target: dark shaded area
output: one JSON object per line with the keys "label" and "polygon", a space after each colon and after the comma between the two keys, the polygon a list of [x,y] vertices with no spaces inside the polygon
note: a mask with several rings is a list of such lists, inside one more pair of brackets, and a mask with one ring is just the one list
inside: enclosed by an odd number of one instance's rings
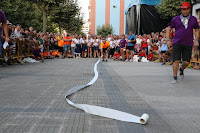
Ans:
{"label": "dark shaded area", "polygon": [[[144,34],[144,33],[148,34],[152,32],[159,32],[166,27],[167,27],[167,24],[172,20],[163,19],[159,16],[161,15],[157,13],[155,6],[149,5],[141,5],[141,14],[140,18],[141,22],[140,28],[140,34]],[[138,30],[137,18],[136,5],[134,5],[134,6],[130,8],[127,14],[126,19],[126,33],[131,30],[136,34],[138,34],[139,33]]]}

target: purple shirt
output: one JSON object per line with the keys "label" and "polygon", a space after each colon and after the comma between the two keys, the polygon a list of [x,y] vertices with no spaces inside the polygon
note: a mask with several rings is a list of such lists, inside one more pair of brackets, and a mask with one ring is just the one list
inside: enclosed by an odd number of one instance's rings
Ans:
{"label": "purple shirt", "polygon": [[[0,10],[0,23],[7,23],[7,22],[4,12]],[[1,36],[1,31],[0,34]]]}
{"label": "purple shirt", "polygon": [[193,44],[193,29],[198,29],[199,27],[196,17],[192,16],[191,16],[189,20],[187,29],[185,29],[185,27],[181,21],[180,16],[181,15],[174,17],[170,23],[168,24],[171,28],[175,28],[175,34],[173,42],[173,44],[177,44],[188,45],[192,46]]}
{"label": "purple shirt", "polygon": [[123,39],[119,42],[121,42],[120,48],[124,48],[126,43],[128,42],[124,39]]}

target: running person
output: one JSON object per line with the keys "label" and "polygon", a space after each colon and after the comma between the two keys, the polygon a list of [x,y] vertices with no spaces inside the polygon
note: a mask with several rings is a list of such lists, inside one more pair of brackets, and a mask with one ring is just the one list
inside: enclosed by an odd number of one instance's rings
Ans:
{"label": "running person", "polygon": [[[103,38],[103,40],[101,44],[101,52],[103,56],[103,62],[105,58],[106,58],[106,63],[108,60],[107,61],[108,58],[108,51],[110,47],[110,45],[108,41],[107,42],[105,38]],[[106,56],[106,57],[105,57],[105,56]]]}
{"label": "running person", "polygon": [[[196,17],[190,15],[191,7],[189,3],[190,2],[183,2],[182,6],[180,7],[181,9],[182,14],[173,18],[171,22],[170,21],[169,26],[167,30],[167,36],[168,44],[170,44],[170,30],[174,28],[175,28],[175,34],[173,42],[173,62],[174,60],[173,67],[173,79],[172,83],[174,84],[177,83],[177,76],[178,70],[180,70],[180,78],[182,79],[184,76],[184,70],[189,64],[191,58],[193,42],[195,47],[199,45],[198,41],[199,37],[199,26]],[[195,29],[196,40],[193,40],[193,29]],[[179,68],[179,63],[181,59],[182,57],[183,62],[181,67]]]}

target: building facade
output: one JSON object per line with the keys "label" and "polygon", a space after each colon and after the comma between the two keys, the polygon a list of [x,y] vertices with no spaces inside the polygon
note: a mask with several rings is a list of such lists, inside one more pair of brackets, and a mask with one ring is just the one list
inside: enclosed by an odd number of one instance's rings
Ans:
{"label": "building facade", "polygon": [[125,15],[125,11],[128,7],[131,1],[132,0],[89,0],[89,8],[88,6],[89,12],[89,19],[88,21],[90,25],[89,26],[90,34],[96,34],[96,29],[98,26],[105,25],[112,25],[112,26],[114,30],[114,34],[119,35],[121,35],[125,33]]}

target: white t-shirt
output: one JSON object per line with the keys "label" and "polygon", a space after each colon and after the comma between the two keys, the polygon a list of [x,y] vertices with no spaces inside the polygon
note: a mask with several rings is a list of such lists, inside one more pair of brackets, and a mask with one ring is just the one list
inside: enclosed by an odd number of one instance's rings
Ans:
{"label": "white t-shirt", "polygon": [[82,40],[81,42],[82,44],[86,44],[87,43],[86,40]]}
{"label": "white t-shirt", "polygon": [[80,40],[78,39],[76,39],[75,42],[77,44],[81,44]]}
{"label": "white t-shirt", "polygon": [[18,32],[16,28],[14,32],[14,33],[16,37],[19,37],[17,38],[21,37],[21,35],[19,31]]}
{"label": "white t-shirt", "polygon": [[108,37],[107,40],[108,41],[110,42],[112,38],[110,37]]}
{"label": "white t-shirt", "polygon": [[74,38],[73,40],[72,38],[71,47],[75,47],[76,42],[76,38]]}
{"label": "white t-shirt", "polygon": [[137,44],[141,45],[142,39],[137,38],[136,40],[136,44]]}
{"label": "white t-shirt", "polygon": [[95,39],[97,40],[94,39],[94,42],[93,46],[97,47],[99,42],[99,39]]}
{"label": "white t-shirt", "polygon": [[114,41],[110,41],[110,47],[112,50],[115,46],[115,45]]}

